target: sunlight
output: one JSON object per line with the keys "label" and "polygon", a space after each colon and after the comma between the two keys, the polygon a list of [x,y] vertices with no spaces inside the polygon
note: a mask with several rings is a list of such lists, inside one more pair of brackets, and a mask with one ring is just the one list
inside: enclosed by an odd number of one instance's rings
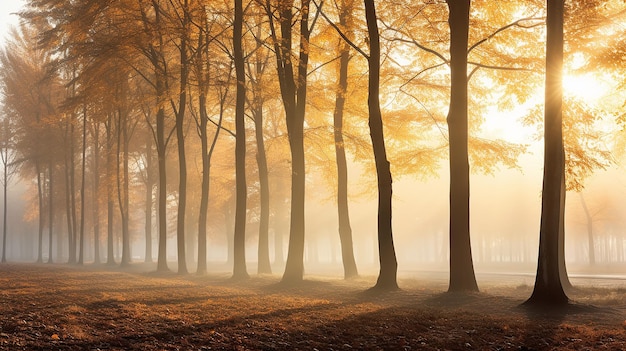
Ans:
{"label": "sunlight", "polygon": [[594,73],[584,73],[586,74],[574,75],[565,75],[563,78],[563,91],[564,95],[584,101],[590,105],[597,105],[600,99],[601,99],[605,96],[609,89],[609,84],[601,78],[598,78]]}

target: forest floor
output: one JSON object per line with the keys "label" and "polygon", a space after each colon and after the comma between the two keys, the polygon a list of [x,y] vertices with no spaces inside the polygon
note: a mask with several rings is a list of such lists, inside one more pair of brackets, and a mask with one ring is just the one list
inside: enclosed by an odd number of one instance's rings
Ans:
{"label": "forest floor", "polygon": [[529,284],[481,283],[481,292],[473,294],[448,294],[445,282],[405,278],[399,281],[402,290],[375,293],[367,290],[374,282],[374,276],[349,281],[320,277],[309,277],[299,285],[287,286],[279,284],[280,276],[256,276],[241,282],[229,280],[227,273],[204,276],[149,273],[135,267],[129,271],[99,266],[80,267],[65,265],[0,264],[0,350],[354,350],[541,350],[558,349],[571,350],[626,350],[626,290],[621,280],[612,287],[599,287],[592,283],[586,287],[580,287],[571,295],[573,302],[566,309],[530,309],[519,305],[531,294],[532,288]]}

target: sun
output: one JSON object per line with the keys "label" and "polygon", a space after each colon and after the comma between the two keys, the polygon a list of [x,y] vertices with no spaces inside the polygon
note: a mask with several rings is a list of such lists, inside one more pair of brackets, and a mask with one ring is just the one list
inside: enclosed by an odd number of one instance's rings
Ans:
{"label": "sun", "polygon": [[610,84],[601,77],[593,73],[580,74],[564,75],[563,80],[563,92],[565,96],[577,99],[583,101],[587,104],[592,106],[597,105],[600,101],[608,92]]}

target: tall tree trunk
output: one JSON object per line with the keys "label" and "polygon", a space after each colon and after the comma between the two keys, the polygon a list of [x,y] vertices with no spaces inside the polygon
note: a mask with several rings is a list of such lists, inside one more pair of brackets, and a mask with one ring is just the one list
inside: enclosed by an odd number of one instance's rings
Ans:
{"label": "tall tree trunk", "polygon": [[470,188],[468,152],[468,100],[467,59],[470,5],[470,0],[447,0],[449,11],[450,47],[451,92],[449,112],[447,118],[449,134],[450,168],[450,270],[449,291],[478,291],[473,265],[471,250],[469,206]]}
{"label": "tall tree trunk", "polygon": [[106,175],[107,205],[107,265],[115,265],[114,250],[114,218],[113,187],[113,170],[115,169],[113,163],[113,137],[112,132],[113,124],[112,115],[110,114],[107,121],[106,130],[107,149],[106,152]]}
{"label": "tall tree trunk", "polygon": [[[129,221],[129,163],[128,146],[129,142],[128,137],[128,115],[119,108],[118,116],[117,161],[116,173],[120,214],[122,225],[122,252],[120,265],[123,267],[127,266],[131,263]],[[122,158],[120,161],[120,155]],[[121,167],[121,176],[120,174]]]}
{"label": "tall tree trunk", "polygon": [[101,264],[100,241],[100,228],[99,205],[100,169],[99,171],[100,161],[100,147],[99,138],[100,128],[98,123],[96,122],[94,126],[94,141],[93,168],[94,183],[93,184],[93,200],[92,216],[94,224],[93,223],[94,243],[94,264]]}
{"label": "tall tree trunk", "polygon": [[78,245],[77,231],[76,196],[75,197],[76,192],[75,173],[76,173],[74,156],[75,152],[74,131],[74,124],[70,121],[70,141],[69,164],[69,183],[70,205],[70,214],[72,226],[72,237],[71,235],[72,242],[71,244],[70,263],[76,263],[77,261],[76,254],[77,256],[77,243]]}
{"label": "tall tree trunk", "polygon": [[[258,258],[258,265],[257,270],[258,274],[271,274],[272,272],[269,251],[269,227],[270,207],[269,184],[269,175],[264,137],[264,97],[261,91],[260,80],[264,72],[264,63],[260,56],[263,43],[257,40],[257,45],[255,49],[256,55],[255,69],[254,92],[254,105],[252,108],[252,113],[254,117],[255,129],[255,137],[257,149],[256,156],[259,178],[260,206],[259,227]],[[257,37],[261,37],[262,33],[260,24],[257,28]]]}
{"label": "tall tree trunk", "polygon": [[263,103],[258,101],[255,107],[254,119],[255,125],[255,133],[257,148],[256,158],[259,176],[260,204],[259,234],[258,253],[258,274],[272,274],[269,250],[269,219],[270,213],[269,174],[263,134]]}
{"label": "tall tree trunk", "polygon": [[81,176],[80,199],[81,197],[80,207],[80,211],[79,252],[78,264],[83,265],[84,263],[84,248],[85,232],[84,228],[85,224],[85,184],[86,162],[86,148],[87,150],[86,142],[87,128],[86,130],[87,118],[86,106],[83,106],[83,118],[82,135]]}
{"label": "tall tree trunk", "polygon": [[[7,199],[8,177],[8,147],[4,147],[0,150],[3,154],[3,196],[3,235],[2,254],[1,263],[7,263],[6,257],[7,227]],[[51,254],[50,256],[50,262],[51,260]]]}
{"label": "tall tree trunk", "polygon": [[234,238],[234,255],[233,278],[236,279],[248,278],[245,256],[245,231],[247,218],[246,214],[247,192],[247,187],[245,169],[246,144],[245,121],[245,97],[246,93],[243,49],[242,45],[243,9],[242,0],[235,0],[235,13],[233,27],[233,39],[234,61],[237,82],[236,87],[236,106],[235,110],[236,140],[235,158],[236,166],[236,204]]}
{"label": "tall tree trunk", "polygon": [[43,186],[42,182],[45,181],[42,179],[40,166],[39,161],[35,161],[35,166],[37,174],[38,198],[39,223],[38,230],[38,246],[37,263],[42,263],[43,261],[42,253],[43,249],[42,247],[43,243],[43,228],[44,224],[43,209]]}
{"label": "tall tree trunk", "polygon": [[390,164],[387,158],[384,138],[383,125],[379,99],[380,63],[380,48],[378,26],[374,0],[364,0],[370,50],[370,55],[368,59],[369,74],[368,91],[368,103],[370,136],[372,142],[377,174],[378,194],[378,241],[380,270],[375,289],[397,289],[397,263],[392,232],[392,177],[390,169]]}
{"label": "tall tree trunk", "polygon": [[[48,165],[49,174],[48,195],[48,230],[49,228],[48,235],[49,246],[48,249],[48,262],[46,263],[53,264],[53,228],[54,222],[53,218],[54,210],[54,200],[53,176],[54,178],[53,171],[54,168],[51,160]],[[6,212],[5,214],[5,224],[6,222]]]}
{"label": "tall tree trunk", "polygon": [[302,0],[300,14],[300,44],[297,74],[295,78],[291,56],[292,50],[291,42],[292,38],[293,1],[280,3],[280,26],[282,38],[280,51],[285,55],[277,58],[280,67],[279,76],[282,97],[285,110],[292,165],[291,176],[291,211],[289,241],[286,265],[282,280],[284,282],[297,282],[303,280],[304,268],[305,219],[304,211],[305,197],[305,160],[303,135],[307,88],[307,80],[309,53],[309,41],[310,35],[308,23],[310,0]]}
{"label": "tall tree trunk", "polygon": [[557,306],[567,304],[568,298],[562,286],[560,260],[559,239],[563,234],[563,208],[565,199],[564,174],[564,168],[565,162],[563,148],[562,117],[562,85],[564,0],[547,0],[547,18],[545,104],[544,164],[539,251],[537,273],[533,292],[526,304]]}
{"label": "tall tree trunk", "polygon": [[145,170],[146,174],[145,183],[146,188],[145,191],[145,225],[144,229],[145,233],[145,253],[144,262],[149,263],[153,263],[152,254],[152,219],[153,197],[153,186],[154,188],[152,164],[153,160],[152,153],[152,135],[146,134],[145,154],[146,160]]}
{"label": "tall tree trunk", "polygon": [[[357,266],[355,262],[351,227],[350,222],[348,202],[348,186],[347,165],[343,135],[343,120],[348,82],[348,67],[350,58],[349,53],[349,45],[342,40],[340,46],[339,79],[337,90],[336,101],[333,118],[334,124],[334,136],[338,178],[337,185],[337,195],[339,234],[341,245],[343,266],[344,268],[344,278],[349,279],[358,276]],[[345,5],[341,10],[339,19],[341,28],[345,28],[347,20],[346,17],[350,15],[352,8],[345,8]]]}
{"label": "tall tree trunk", "polygon": [[188,54],[187,50],[188,40],[186,36],[188,28],[189,16],[188,1],[186,0],[183,3],[182,25],[184,29],[180,39],[180,45],[179,49],[180,55],[180,85],[178,110],[176,114],[176,132],[178,147],[179,169],[178,206],[177,217],[177,241],[178,263],[178,274],[188,274],[186,259],[185,236],[186,203],[187,199],[186,193],[187,187],[187,172],[185,148],[184,128],[187,94],[186,95],[188,72]]}
{"label": "tall tree trunk", "polygon": [[165,112],[162,106],[160,106],[157,112],[156,134],[157,144],[158,168],[159,177],[158,180],[158,196],[157,203],[158,209],[157,214],[159,239],[158,246],[157,271],[162,272],[169,271],[166,254],[167,248],[167,223],[166,221],[167,197],[166,165],[166,146],[164,133],[165,125]]}
{"label": "tall tree trunk", "polygon": [[210,163],[208,152],[207,121],[208,117],[206,111],[206,95],[202,92],[199,98],[200,120],[200,133],[202,157],[202,169],[201,192],[198,226],[198,257],[196,274],[201,275],[206,274],[207,268],[207,218],[209,190],[209,181]]}

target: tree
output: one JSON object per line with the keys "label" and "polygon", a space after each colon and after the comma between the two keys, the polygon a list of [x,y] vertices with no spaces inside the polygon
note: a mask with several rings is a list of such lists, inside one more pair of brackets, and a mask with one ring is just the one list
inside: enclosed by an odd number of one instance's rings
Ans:
{"label": "tree", "polygon": [[277,6],[280,37],[274,24],[274,12],[268,0],[264,6],[269,20],[270,30],[276,58],[278,78],[282,100],[286,116],[287,127],[291,156],[291,201],[289,247],[286,265],[282,280],[284,282],[295,282],[303,280],[304,268],[305,220],[304,216],[305,186],[304,123],[306,102],[310,35],[309,20],[310,0],[301,0],[299,26],[299,49],[296,74],[294,76],[294,64],[292,48],[294,13],[293,15],[294,1],[279,1]]}
{"label": "tree", "polygon": [[233,39],[234,61],[237,82],[236,87],[235,121],[236,125],[236,149],[235,153],[236,163],[236,206],[234,236],[234,258],[233,279],[239,279],[248,278],[245,259],[245,229],[247,217],[246,212],[247,189],[245,169],[246,144],[245,131],[245,116],[244,112],[246,95],[245,71],[242,41],[243,17],[243,9],[242,0],[235,0],[233,31]]}
{"label": "tree", "polygon": [[18,155],[15,149],[14,141],[12,137],[13,132],[10,118],[6,114],[0,123],[0,161],[3,167],[2,176],[0,179],[3,189],[3,222],[2,245],[2,253],[1,262],[3,263],[7,262],[6,257],[7,233],[7,192],[9,183],[19,170],[19,164],[17,158]]}
{"label": "tree", "polygon": [[450,41],[450,73],[451,77],[450,98],[450,105],[447,120],[448,124],[450,159],[450,278],[448,291],[452,292],[461,291],[478,291],[475,277],[471,253],[469,213],[469,190],[468,129],[467,65],[467,54],[469,26],[470,0],[447,0],[449,11]]}
{"label": "tree", "polygon": [[[348,84],[348,67],[350,59],[350,46],[342,39],[339,44],[339,73],[335,103],[335,107],[333,115],[334,131],[335,152],[337,167],[337,206],[339,226],[339,233],[344,271],[344,278],[347,279],[358,276],[358,272],[354,256],[352,236],[352,229],[350,225],[349,209],[348,204],[348,187],[347,164],[343,133],[344,108],[345,104]],[[350,16],[354,9],[354,1],[344,1],[340,9],[339,18],[339,26],[345,28],[351,25],[350,20]]]}
{"label": "tree", "polygon": [[393,241],[392,230],[392,178],[389,161],[387,159],[384,137],[382,116],[380,108],[379,94],[380,76],[380,46],[376,12],[374,0],[364,0],[370,50],[368,61],[369,72],[368,93],[369,126],[376,167],[378,190],[378,239],[380,272],[374,289],[397,289],[397,263]]}
{"label": "tree", "polygon": [[547,0],[547,14],[546,65],[545,108],[544,163],[539,253],[536,279],[532,295],[526,302],[527,305],[533,305],[546,304],[552,306],[560,306],[568,303],[568,298],[562,286],[560,264],[561,254],[559,247],[563,238],[563,219],[565,200],[565,159],[563,143],[562,118],[562,106],[563,102],[562,93],[563,42],[564,0]]}

